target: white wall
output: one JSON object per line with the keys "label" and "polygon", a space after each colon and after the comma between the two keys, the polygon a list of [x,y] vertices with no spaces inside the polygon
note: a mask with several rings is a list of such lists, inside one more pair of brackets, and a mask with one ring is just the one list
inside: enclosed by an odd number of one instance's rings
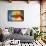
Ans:
{"label": "white wall", "polygon": [[[5,27],[3,28],[8,27],[12,27],[10,26],[14,27],[18,27],[22,28],[26,27],[24,28],[30,27],[31,28],[33,26],[40,26],[40,4],[38,2],[34,1],[29,2],[29,4],[28,4],[25,2],[20,2],[22,1],[18,2],[13,1],[12,3],[5,2],[1,1],[3,2],[0,2],[0,27]],[[24,21],[22,22],[9,22],[7,21],[8,17],[7,19],[8,13],[7,14],[8,10],[24,10]]]}

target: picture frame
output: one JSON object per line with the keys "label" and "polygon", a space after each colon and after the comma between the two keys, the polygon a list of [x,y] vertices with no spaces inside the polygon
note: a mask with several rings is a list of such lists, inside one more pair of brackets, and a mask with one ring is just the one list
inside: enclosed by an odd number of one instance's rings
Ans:
{"label": "picture frame", "polygon": [[24,10],[8,10],[8,21],[24,21]]}

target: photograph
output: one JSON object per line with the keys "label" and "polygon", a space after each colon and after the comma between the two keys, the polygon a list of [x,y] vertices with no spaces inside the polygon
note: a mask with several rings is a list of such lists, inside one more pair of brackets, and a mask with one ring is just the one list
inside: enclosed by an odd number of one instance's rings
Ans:
{"label": "photograph", "polygon": [[0,3],[0,46],[46,46],[46,0],[1,0]]}

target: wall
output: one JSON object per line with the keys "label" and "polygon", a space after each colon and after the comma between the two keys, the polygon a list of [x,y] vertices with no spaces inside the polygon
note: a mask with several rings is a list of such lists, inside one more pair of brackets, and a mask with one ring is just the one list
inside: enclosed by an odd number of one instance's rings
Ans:
{"label": "wall", "polygon": [[[2,2],[4,1],[1,2],[0,0],[0,27],[4,27],[2,28],[9,27],[15,27],[24,28],[25,26],[25,28],[29,27],[30,28],[34,26],[40,26],[40,4],[36,1],[32,1],[28,3],[30,4],[27,4],[27,3],[23,1],[24,2],[20,1],[20,2],[15,1],[17,2],[13,1],[12,3],[4,2],[6,1]],[[22,22],[8,22],[8,19],[7,21],[8,18],[7,19],[8,14],[7,15],[8,10],[24,10],[24,21]]]}

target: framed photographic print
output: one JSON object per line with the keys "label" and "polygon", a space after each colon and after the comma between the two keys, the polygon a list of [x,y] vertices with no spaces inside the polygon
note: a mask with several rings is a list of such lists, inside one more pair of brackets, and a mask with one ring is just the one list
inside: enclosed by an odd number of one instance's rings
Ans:
{"label": "framed photographic print", "polygon": [[8,21],[24,21],[24,10],[8,10]]}

